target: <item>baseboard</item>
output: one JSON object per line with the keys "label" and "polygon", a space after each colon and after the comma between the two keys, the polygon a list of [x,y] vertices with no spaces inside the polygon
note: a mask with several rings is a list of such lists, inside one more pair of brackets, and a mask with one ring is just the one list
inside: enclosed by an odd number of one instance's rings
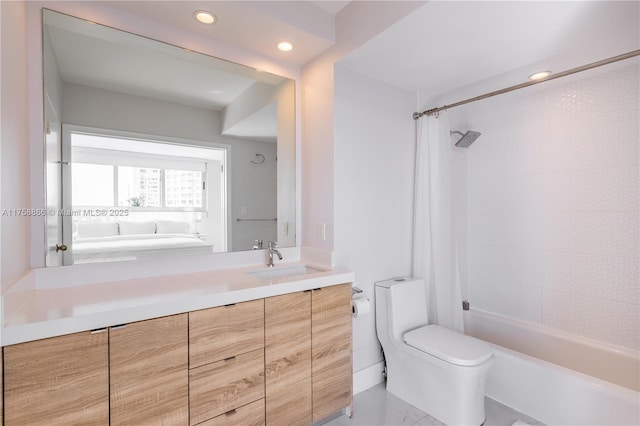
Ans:
{"label": "baseboard", "polygon": [[381,361],[354,373],[353,378],[353,393],[354,395],[364,391],[384,381],[383,373],[384,367],[384,362]]}

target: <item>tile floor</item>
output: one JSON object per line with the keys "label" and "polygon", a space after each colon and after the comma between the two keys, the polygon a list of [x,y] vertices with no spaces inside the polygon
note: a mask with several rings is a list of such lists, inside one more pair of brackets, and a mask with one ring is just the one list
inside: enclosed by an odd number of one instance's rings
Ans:
{"label": "tile floor", "polygon": [[[430,426],[440,426],[444,424],[426,413],[408,404],[402,400],[386,392],[384,384],[379,384],[370,389],[354,396],[353,417],[349,418],[344,415],[326,423],[326,426],[405,426],[409,425]],[[540,426],[544,424],[486,397],[485,402],[486,421],[484,426],[500,426],[523,425]]]}

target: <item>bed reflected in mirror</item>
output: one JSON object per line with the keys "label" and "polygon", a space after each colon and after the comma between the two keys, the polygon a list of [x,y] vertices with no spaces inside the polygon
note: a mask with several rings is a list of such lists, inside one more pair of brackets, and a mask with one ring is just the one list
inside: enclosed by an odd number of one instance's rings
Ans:
{"label": "bed reflected in mirror", "polygon": [[226,251],[225,224],[223,219],[226,208],[226,176],[224,172],[228,147],[200,147],[116,136],[105,130],[100,135],[88,133],[94,129],[85,129],[70,125],[63,125],[63,135],[70,137],[71,155],[71,219],[73,263],[138,259],[162,253],[174,255],[201,254]]}

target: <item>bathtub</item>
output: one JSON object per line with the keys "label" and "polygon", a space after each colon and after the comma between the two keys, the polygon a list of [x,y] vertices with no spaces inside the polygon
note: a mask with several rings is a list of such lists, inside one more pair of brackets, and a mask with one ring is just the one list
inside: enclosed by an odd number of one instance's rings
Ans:
{"label": "bathtub", "polygon": [[486,395],[491,398],[549,425],[640,425],[640,361],[638,353],[617,348],[598,345],[591,341],[545,328],[476,310],[469,310],[464,313],[465,333],[489,342],[494,349],[495,361],[486,383]]}

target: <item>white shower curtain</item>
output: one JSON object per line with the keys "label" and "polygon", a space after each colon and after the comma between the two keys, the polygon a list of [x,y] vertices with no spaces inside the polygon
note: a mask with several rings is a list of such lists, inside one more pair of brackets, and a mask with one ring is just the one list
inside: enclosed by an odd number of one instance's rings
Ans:
{"label": "white shower curtain", "polygon": [[454,224],[452,200],[452,159],[454,146],[451,142],[449,124],[446,111],[441,111],[437,116],[425,116],[417,121],[417,135],[414,207],[413,276],[423,278],[425,282],[430,324],[437,324],[454,330],[463,331],[460,278]]}

